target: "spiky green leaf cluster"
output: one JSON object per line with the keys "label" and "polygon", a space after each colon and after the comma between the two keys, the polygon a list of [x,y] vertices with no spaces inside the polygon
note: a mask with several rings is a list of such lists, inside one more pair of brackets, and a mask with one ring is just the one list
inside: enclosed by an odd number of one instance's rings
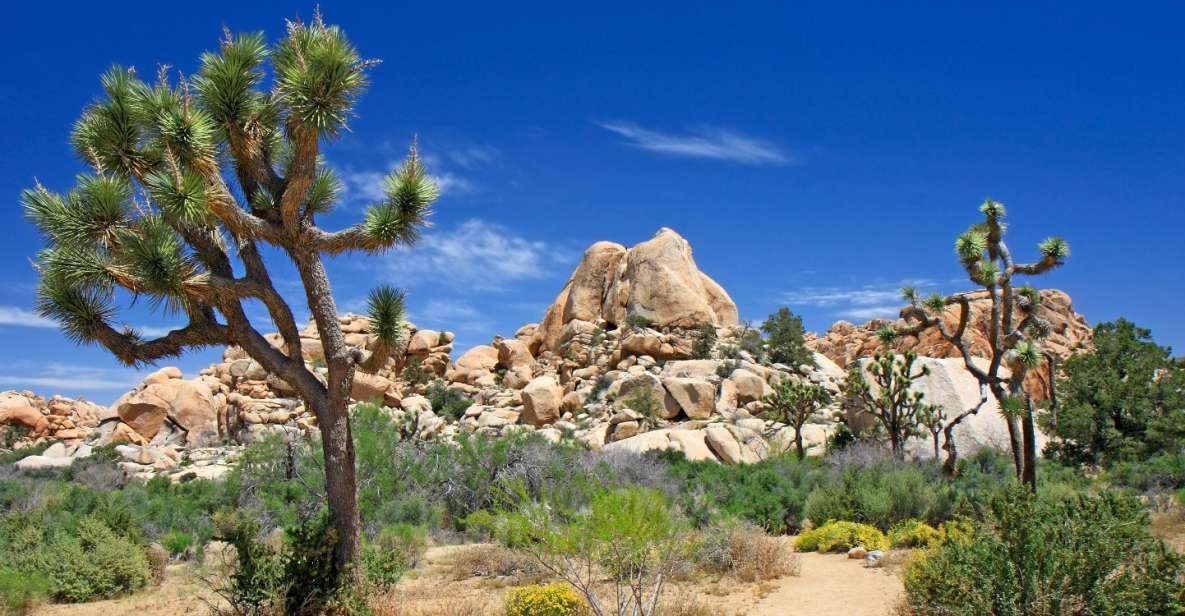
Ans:
{"label": "spiky green leaf cluster", "polygon": [[176,174],[160,168],[149,173],[145,179],[146,186],[165,219],[183,225],[193,225],[208,222],[210,215],[204,179],[198,173],[188,170]]}
{"label": "spiky green leaf cluster", "polygon": [[257,32],[225,38],[218,53],[208,52],[201,54],[201,70],[193,79],[201,103],[218,125],[239,122],[245,124],[266,114],[270,106],[267,96],[255,90],[264,77],[263,63],[268,53],[263,33]]}
{"label": "spiky green leaf cluster", "polygon": [[329,167],[321,166],[307,195],[306,211],[315,214],[321,214],[331,212],[342,190],[343,185],[339,177]]}
{"label": "spiky green leaf cluster", "polygon": [[197,265],[188,254],[180,237],[160,216],[146,216],[139,219],[135,227],[122,232],[119,243],[119,250],[115,252],[112,266],[122,285],[137,293],[145,293],[155,302],[172,311],[180,310],[185,304],[185,286],[199,271]]}
{"label": "spiky green leaf cluster", "polygon": [[979,261],[973,275],[976,282],[985,286],[992,286],[996,284],[1000,275],[1000,268],[995,262],[985,259]]}
{"label": "spiky green leaf cluster", "polygon": [[114,239],[116,233],[129,224],[131,214],[129,208],[132,190],[130,183],[124,178],[110,175],[102,176],[79,175],[75,190],[63,197],[39,186],[33,189],[23,191],[21,198],[26,217],[36,225],[51,243],[65,245],[87,245],[94,244],[109,245]]}
{"label": "spiky green leaf cluster", "polygon": [[273,66],[276,78],[276,91],[290,118],[294,119],[302,126],[327,136],[335,136],[345,127],[347,118],[355,102],[367,85],[365,70],[367,63],[361,60],[356,50],[337,26],[326,26],[318,16],[309,24],[290,22],[287,37],[276,49],[273,55]]}
{"label": "spiky green leaf cluster", "polygon": [[374,289],[369,294],[368,310],[371,332],[388,345],[393,346],[401,340],[404,332],[405,304],[405,292],[390,286],[383,285]]}
{"label": "spiky green leaf cluster", "polygon": [[1042,359],[1041,351],[1036,344],[1028,340],[1019,340],[1011,351],[1011,358],[1013,363],[1018,366],[1027,369],[1036,369],[1041,365]]}
{"label": "spiky green leaf cluster", "polygon": [[941,313],[945,308],[945,298],[937,292],[933,292],[924,299],[923,304],[929,311],[936,313]]}
{"label": "spiky green leaf cluster", "polygon": [[886,345],[890,345],[896,342],[899,336],[898,332],[893,328],[889,326],[883,326],[876,331],[876,336],[880,342]]}
{"label": "spiky green leaf cluster", "polygon": [[999,220],[1003,218],[1006,212],[1004,204],[987,197],[980,207],[980,212],[985,215],[986,218],[993,220]]}
{"label": "spiky green leaf cluster", "polygon": [[133,71],[115,65],[100,78],[106,98],[94,103],[85,110],[73,129],[71,136],[72,145],[79,156],[97,168],[131,177],[137,176],[148,170],[156,162],[151,155],[141,150],[141,130],[133,105],[136,78]]}
{"label": "spiky green leaf cluster", "polygon": [[975,229],[966,231],[958,236],[955,243],[956,252],[961,262],[966,266],[974,263],[980,259],[987,248],[987,234]]}
{"label": "spiky green leaf cluster", "polygon": [[1025,402],[1020,396],[1006,396],[999,400],[1000,406],[1000,412],[1007,417],[1017,417],[1021,415],[1025,409]]}
{"label": "spiky green leaf cluster", "polygon": [[1038,246],[1039,250],[1045,258],[1059,263],[1070,255],[1070,249],[1069,245],[1063,238],[1052,236],[1042,241]]}
{"label": "spiky green leaf cluster", "polygon": [[901,292],[902,298],[911,304],[916,303],[918,295],[916,287],[911,285],[902,287]]}
{"label": "spiky green leaf cluster", "polygon": [[381,250],[397,244],[407,244],[415,241],[431,210],[431,205],[438,196],[438,188],[424,167],[413,144],[405,163],[384,179],[385,200],[368,208],[365,219],[365,228],[375,250]]}

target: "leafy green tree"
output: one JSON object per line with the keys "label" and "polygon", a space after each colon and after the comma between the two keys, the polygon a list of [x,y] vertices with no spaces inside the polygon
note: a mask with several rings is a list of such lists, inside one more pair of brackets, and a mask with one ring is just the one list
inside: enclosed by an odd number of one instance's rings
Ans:
{"label": "leafy green tree", "polygon": [[[845,382],[845,393],[848,400],[860,411],[868,414],[875,418],[889,441],[892,453],[898,459],[904,459],[904,446],[907,439],[919,433],[919,414],[929,411],[929,405],[924,402],[924,393],[913,388],[914,381],[929,373],[929,368],[925,365],[914,368],[918,355],[910,350],[899,355],[890,349],[877,353],[864,370],[858,365],[852,367]],[[892,338],[892,333],[887,330],[881,330],[882,339]],[[872,377],[870,382],[865,373]]]}
{"label": "leafy green tree", "polygon": [[693,356],[697,359],[710,359],[718,338],[716,327],[711,324],[704,324],[697,329],[695,342],[693,348]]}
{"label": "leafy green tree", "polygon": [[[367,83],[366,70],[375,63],[361,58],[339,27],[326,25],[318,13],[311,23],[289,22],[285,38],[269,48],[262,33],[226,35],[216,52],[203,53],[197,74],[172,80],[164,69],[152,85],[139,79],[134,70],[115,66],[102,76],[103,97],[85,109],[70,135],[75,151],[90,168],[65,195],[37,186],[21,194],[26,214],[40,229],[48,245],[38,256],[40,314],[58,321],[67,337],[79,343],[99,343],[128,365],[148,364],[199,347],[236,344],[272,374],[288,383],[316,416],[322,432],[327,500],[337,534],[337,564],[355,561],[359,549],[354,453],[347,406],[355,370],[373,371],[381,367],[404,335],[402,291],[381,286],[370,294],[370,319],[378,344],[369,351],[348,345],[341,329],[323,258],[352,251],[374,253],[415,242],[438,192],[412,146],[406,162],[385,179],[385,198],[369,207],[362,222],[336,232],[318,227],[316,217],[332,210],[343,185],[321,156],[321,144],[341,133]],[[289,304],[276,289],[262,253],[266,244],[295,265],[325,353],[328,374],[324,382],[303,362],[298,328]],[[152,340],[119,323],[117,303],[142,296],[163,313],[183,316],[188,323]],[[279,330],[280,343],[273,345],[250,320],[243,302],[260,301]]]}
{"label": "leafy green tree", "polygon": [[804,425],[813,418],[817,417],[822,406],[827,402],[828,396],[820,386],[807,382],[801,382],[790,377],[785,377],[774,384],[772,393],[762,398],[763,402],[768,405],[767,417],[773,420],[789,424],[794,430],[794,439],[797,456],[801,460],[806,456],[801,432]]}
{"label": "leafy green tree", "polygon": [[[965,335],[971,313],[971,292],[943,296],[935,293],[923,299],[912,286],[902,289],[903,296],[910,304],[903,316],[913,323],[898,331],[898,335],[914,335],[928,328],[937,328],[943,338],[960,352],[966,368],[980,383],[980,399],[976,405],[955,415],[943,428],[948,456],[943,467],[953,474],[957,457],[953,429],[967,417],[978,413],[991,395],[1007,418],[1012,453],[1018,478],[1036,490],[1036,456],[1035,403],[1023,386],[1028,372],[1040,368],[1047,359],[1039,343],[1049,333],[1050,325],[1041,315],[1039,291],[1028,285],[1014,286],[1016,276],[1038,276],[1062,265],[1070,253],[1068,242],[1059,237],[1049,237],[1038,244],[1041,259],[1027,263],[1017,263],[1004,239],[1006,229],[1004,204],[987,198],[979,209],[985,221],[973,225],[956,238],[955,251],[970,281],[982,287],[991,304],[986,336],[989,347],[989,365],[984,368],[974,362]],[[952,330],[945,320],[947,309],[953,306],[958,310],[957,324]]]}
{"label": "leafy green tree", "polygon": [[815,362],[811,351],[805,347],[804,337],[805,333],[801,317],[785,307],[781,307],[769,316],[760,328],[768,336],[768,357],[772,362],[785,364],[796,369],[801,365],[815,366]]}
{"label": "leafy green tree", "polygon": [[1185,367],[1171,358],[1171,349],[1154,344],[1150,331],[1122,318],[1114,322],[1103,323],[1094,328],[1093,351],[1072,356],[1063,362],[1058,386],[1059,400],[1057,407],[1046,409],[1040,418],[1042,426],[1053,438],[1047,447],[1048,453],[1077,464],[1111,464],[1115,462],[1142,460],[1161,452],[1181,453],[1185,445]]}

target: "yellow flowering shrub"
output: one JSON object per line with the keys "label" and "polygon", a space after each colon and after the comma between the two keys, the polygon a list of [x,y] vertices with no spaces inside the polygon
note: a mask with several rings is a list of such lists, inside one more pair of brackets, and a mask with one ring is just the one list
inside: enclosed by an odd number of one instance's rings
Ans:
{"label": "yellow flowering shrub", "polygon": [[508,591],[505,602],[507,616],[579,616],[587,613],[587,605],[583,597],[567,584],[560,582],[556,582],[544,585],[534,585],[515,588]]}
{"label": "yellow flowering shrub", "polygon": [[941,542],[943,538],[943,532],[918,519],[907,519],[893,526],[888,533],[888,540],[891,546],[895,548],[905,547],[918,548],[930,547]]}
{"label": "yellow flowering shrub", "polygon": [[801,552],[817,551],[822,552],[842,552],[860,545],[868,550],[883,550],[888,548],[888,542],[884,534],[874,526],[852,522],[842,521],[830,521],[820,527],[806,531],[799,535],[796,541],[796,549]]}

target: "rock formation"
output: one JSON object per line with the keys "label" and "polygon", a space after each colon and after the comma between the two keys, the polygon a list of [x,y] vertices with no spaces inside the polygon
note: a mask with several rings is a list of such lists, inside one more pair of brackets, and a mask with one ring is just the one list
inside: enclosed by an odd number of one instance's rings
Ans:
{"label": "rock formation", "polygon": [[[887,323],[899,329],[907,324],[904,320],[890,321],[875,319],[859,326],[846,321],[838,321],[822,336],[807,335],[807,347],[828,357],[840,367],[845,368],[856,359],[871,356],[882,348],[875,332]],[[1063,358],[1090,346],[1091,330],[1084,317],[1075,311],[1069,295],[1057,289],[1040,290],[1042,314],[1050,323],[1052,329],[1041,345],[1056,357]],[[986,358],[991,354],[987,335],[991,304],[987,291],[972,294],[970,319],[965,339],[973,356]],[[930,328],[915,336],[903,336],[897,344],[900,350],[911,349],[921,356],[941,358],[960,356],[958,350],[944,340],[935,328]],[[1040,399],[1046,398],[1048,371],[1042,369],[1030,372],[1026,385],[1029,392]],[[953,331],[958,322],[959,310],[958,306],[949,306],[943,316],[948,328]]]}
{"label": "rock formation", "polygon": [[632,314],[643,318],[656,328],[691,328],[704,324],[730,328],[738,323],[737,308],[724,289],[699,270],[694,261],[689,243],[672,229],[662,228],[652,238],[629,249],[614,242],[597,242],[586,250],[580,263],[547,312],[532,336],[532,350],[562,353],[565,331],[584,329],[570,324],[603,322],[613,327],[621,327]]}
{"label": "rock formation", "polygon": [[[808,380],[826,389],[833,402],[802,430],[808,453],[818,453],[837,425],[845,368],[880,349],[875,333],[884,320],[858,326],[840,321],[822,336],[807,336],[817,366],[772,365],[742,349],[740,340],[753,332],[738,324],[736,307],[725,291],[697,268],[686,240],[666,227],[631,249],[612,242],[593,243],[540,322],[467,350],[452,362],[453,333],[409,328],[404,345],[377,374],[357,374],[351,398],[381,405],[407,438],[446,441],[466,432],[494,435],[533,431],[550,440],[579,439],[595,449],[638,451],[677,449],[692,459],[736,463],[753,462],[792,445],[793,429],[766,418],[763,398],[780,379]],[[243,445],[277,432],[296,438],[318,434],[316,422],[286,383],[270,374],[237,347],[225,349],[222,360],[187,380],[177,368],[160,368],[108,408],[55,396],[47,401],[29,392],[0,393],[0,426],[20,426],[25,443],[59,441],[43,454],[20,461],[21,468],[53,468],[89,454],[94,446],[115,444],[130,477],[215,478],[225,473]],[[901,340],[901,346],[917,351],[932,372],[917,385],[951,414],[975,406],[979,389],[952,349],[932,331]],[[1046,316],[1054,327],[1046,346],[1061,357],[1089,344],[1090,330],[1065,293],[1042,291]],[[956,431],[961,451],[1007,442],[1006,428],[993,402]],[[349,344],[366,350],[376,343],[367,318],[350,314],[339,317]],[[985,325],[988,301],[976,298],[968,338],[973,353],[986,354]],[[323,355],[314,323],[300,332],[303,358],[324,378]],[[708,354],[696,349],[702,328],[713,327],[718,340]],[[469,407],[441,405],[441,396],[471,400]],[[929,443],[915,440],[910,449],[922,456],[930,453]],[[851,415],[847,421],[859,429],[869,418]],[[280,348],[280,336],[271,334],[268,341]]]}

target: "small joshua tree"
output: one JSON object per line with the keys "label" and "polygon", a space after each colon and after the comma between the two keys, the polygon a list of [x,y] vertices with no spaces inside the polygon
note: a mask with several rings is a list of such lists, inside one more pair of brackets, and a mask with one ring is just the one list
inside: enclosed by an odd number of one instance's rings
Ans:
{"label": "small joshua tree", "polygon": [[[334,556],[339,567],[357,559],[359,527],[353,444],[347,406],[356,369],[371,372],[381,368],[403,337],[403,293],[387,286],[371,292],[369,315],[377,343],[369,350],[348,346],[341,328],[322,256],[355,251],[374,253],[415,242],[438,192],[417,156],[414,142],[405,164],[385,179],[385,199],[370,206],[362,222],[335,232],[321,230],[315,219],[333,208],[342,184],[321,158],[321,143],[340,134],[367,82],[366,71],[374,62],[363,60],[339,28],[325,25],[318,13],[310,24],[289,22],[285,38],[269,49],[261,33],[226,36],[217,52],[203,53],[198,74],[171,82],[165,69],[151,86],[130,70],[115,66],[102,76],[104,96],[85,110],[72,131],[73,148],[91,168],[68,194],[56,194],[39,185],[21,194],[26,214],[40,229],[48,245],[38,256],[38,312],[59,322],[66,336],[79,343],[100,343],[127,365],[142,365],[204,346],[237,345],[273,375],[287,382],[315,414],[321,430],[328,507],[338,536]],[[261,247],[269,245],[295,265],[323,348],[328,377],[323,380],[303,359],[298,328],[289,305],[275,288]],[[156,309],[186,317],[188,323],[153,340],[117,323],[117,301],[145,296]],[[246,315],[245,300],[260,300],[279,331],[281,344],[270,344]],[[270,92],[260,88],[270,74]]]}
{"label": "small joshua tree", "polygon": [[[865,376],[865,370],[856,365],[850,371],[845,384],[847,396],[860,410],[873,416],[888,438],[893,455],[899,459],[904,459],[904,444],[907,439],[918,434],[919,414],[930,412],[930,406],[923,401],[924,393],[913,389],[914,381],[929,373],[929,367],[922,365],[915,370],[917,355],[914,351],[906,351],[899,355],[895,351],[887,349],[876,354],[866,369],[872,380],[871,384]],[[896,338],[896,333],[892,329],[884,328],[878,331],[878,336],[887,348]]]}
{"label": "small joshua tree", "polygon": [[800,460],[806,456],[801,433],[804,425],[813,418],[817,417],[820,409],[827,401],[828,397],[821,387],[812,383],[802,382],[787,376],[778,381],[773,387],[772,393],[763,397],[762,401],[770,407],[766,414],[770,419],[789,424],[794,430],[794,439],[797,455]]}
{"label": "small joshua tree", "polygon": [[[1007,420],[1015,466],[1020,480],[1036,490],[1036,436],[1034,422],[1034,402],[1023,386],[1029,371],[1038,369],[1046,358],[1039,343],[1050,331],[1050,324],[1040,315],[1040,293],[1030,285],[1014,286],[1014,277],[1040,275],[1062,265],[1070,252],[1068,243],[1058,237],[1048,237],[1037,246],[1042,258],[1035,262],[1017,263],[1004,240],[1006,230],[1004,205],[988,198],[980,207],[984,222],[973,225],[956,239],[955,248],[961,264],[972,282],[984,288],[991,302],[990,317],[987,324],[988,364],[986,368],[974,363],[965,334],[971,314],[970,293],[960,293],[948,296],[933,294],[923,299],[913,288],[903,288],[903,295],[910,303],[903,315],[911,324],[898,333],[910,336],[930,327],[937,328],[944,339],[959,351],[966,368],[980,383],[980,399],[975,406],[956,415],[944,425],[945,445],[948,455],[943,467],[951,474],[958,456],[952,430],[968,416],[977,414],[987,401],[989,393],[998,403]],[[949,306],[957,306],[959,320],[952,330],[943,318]],[[1010,372],[1009,377],[1001,376],[1005,366]]]}
{"label": "small joshua tree", "polygon": [[929,434],[932,441],[934,459],[938,461],[941,457],[940,452],[940,439],[946,420],[943,408],[938,405],[926,404],[918,411],[918,418],[919,432],[922,427]]}

